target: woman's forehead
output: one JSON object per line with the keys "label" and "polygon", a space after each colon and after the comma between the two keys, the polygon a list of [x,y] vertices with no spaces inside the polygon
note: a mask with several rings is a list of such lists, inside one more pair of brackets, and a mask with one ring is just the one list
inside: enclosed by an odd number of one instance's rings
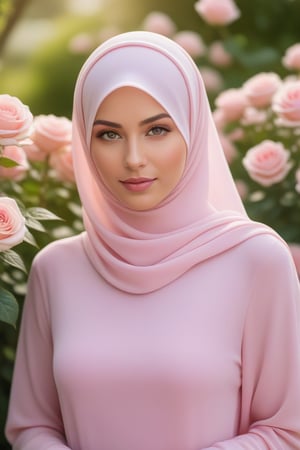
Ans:
{"label": "woman's forehead", "polygon": [[90,119],[90,112],[94,117],[101,103],[111,92],[119,88],[127,86],[139,89],[145,92],[151,96],[159,103],[171,114],[186,140],[188,139],[190,100],[188,91],[185,80],[180,70],[173,61],[164,54],[156,50],[149,48],[131,46],[115,49],[105,54],[92,65],[86,77],[82,94],[83,109],[87,128],[89,127],[87,123]]}

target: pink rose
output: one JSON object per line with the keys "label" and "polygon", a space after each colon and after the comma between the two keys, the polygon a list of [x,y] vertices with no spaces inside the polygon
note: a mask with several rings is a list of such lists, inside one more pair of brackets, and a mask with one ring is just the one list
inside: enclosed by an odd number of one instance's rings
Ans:
{"label": "pink rose", "polygon": [[248,105],[247,100],[242,89],[235,88],[231,88],[226,90],[219,94],[215,100],[216,107],[223,111],[226,121],[234,121],[239,120],[242,116],[247,105]]}
{"label": "pink rose", "polygon": [[33,118],[32,114],[27,106],[22,103],[17,97],[13,97],[3,93],[0,97],[0,145],[7,145],[16,144],[18,140],[24,138],[28,132],[32,124]]}
{"label": "pink rose", "polygon": [[209,60],[216,66],[221,67],[225,67],[229,66],[232,62],[232,57],[229,52],[226,51],[222,42],[220,41],[215,41],[210,45],[209,50]]}
{"label": "pink rose", "polygon": [[250,78],[244,83],[243,88],[245,95],[248,100],[250,105],[257,108],[263,108],[269,106],[275,93],[282,84],[280,77],[275,73],[269,72],[271,73],[260,73]]}
{"label": "pink rose", "polygon": [[44,152],[49,153],[53,152],[66,145],[70,144],[71,140],[72,130],[72,123],[68,118],[64,117],[58,117],[54,115],[50,114],[51,115],[42,115],[38,116],[34,119],[33,128],[33,132],[31,136],[32,141]]}
{"label": "pink rose", "polygon": [[300,125],[300,80],[284,83],[274,96],[273,98],[272,107],[275,112],[278,116],[280,120],[280,124],[294,127]]}
{"label": "pink rose", "polygon": [[2,152],[2,156],[6,157],[18,163],[18,165],[13,167],[7,168],[0,165],[0,178],[4,178],[19,181],[23,179],[25,175],[28,170],[29,166],[26,154],[23,148],[16,146],[6,146]]}
{"label": "pink rose", "polygon": [[207,92],[214,92],[212,93],[218,92],[222,89],[223,85],[223,79],[220,73],[214,69],[211,68],[206,66],[201,66],[200,69],[201,75]]}
{"label": "pink rose", "polygon": [[232,22],[240,17],[240,12],[233,0],[198,0],[194,6],[197,13],[208,23],[212,25],[226,25]]}
{"label": "pink rose", "polygon": [[50,155],[49,164],[55,171],[58,178],[63,181],[75,182],[75,178],[73,165],[73,161],[71,149],[71,146],[65,146]]}
{"label": "pink rose", "polygon": [[287,49],[284,56],[282,60],[282,63],[286,68],[291,69],[299,70],[300,68],[300,43],[296,43]]}
{"label": "pink rose", "polygon": [[245,109],[243,116],[241,120],[242,125],[259,125],[265,123],[267,119],[267,111],[262,109],[257,109],[253,107],[249,106]]}
{"label": "pink rose", "polygon": [[270,140],[265,140],[248,150],[243,160],[243,164],[249,175],[252,179],[264,186],[268,186],[282,181],[290,169],[292,165],[289,161],[290,152],[279,142],[275,142]]}
{"label": "pink rose", "polygon": [[172,19],[166,14],[161,12],[154,11],[149,13],[144,20],[143,25],[142,25],[144,30],[161,34],[170,37],[174,34],[176,30],[176,26]]}
{"label": "pink rose", "polygon": [[204,55],[205,51],[205,46],[201,37],[198,33],[191,31],[182,31],[177,33],[173,36],[173,40],[183,47],[193,58],[197,58]]}
{"label": "pink rose", "polygon": [[26,140],[22,142],[22,147],[27,155],[27,159],[34,162],[39,161],[44,161],[47,157],[47,153],[43,151],[30,139],[26,139]]}
{"label": "pink rose", "polygon": [[25,219],[22,214],[15,200],[11,198],[5,197],[0,197],[0,251],[2,252],[7,250],[22,242],[24,238],[26,232]]}

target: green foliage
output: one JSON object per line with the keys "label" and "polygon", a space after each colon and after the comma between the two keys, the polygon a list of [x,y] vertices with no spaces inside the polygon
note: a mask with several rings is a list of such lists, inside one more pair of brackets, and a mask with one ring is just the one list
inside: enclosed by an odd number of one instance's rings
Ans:
{"label": "green foliage", "polygon": [[[9,291],[0,286],[0,316],[2,321],[14,326],[15,328],[17,321],[19,309],[19,306],[17,301],[13,294]],[[15,256],[17,255],[15,252]],[[22,263],[21,261],[21,265],[22,267]],[[19,268],[21,267],[16,266]]]}

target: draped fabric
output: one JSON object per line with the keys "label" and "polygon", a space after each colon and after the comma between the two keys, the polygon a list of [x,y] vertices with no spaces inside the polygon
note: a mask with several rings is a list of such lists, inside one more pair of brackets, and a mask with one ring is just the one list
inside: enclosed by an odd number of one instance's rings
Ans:
{"label": "draped fabric", "polygon": [[[111,38],[94,51],[83,66],[76,84],[73,109],[73,150],[76,179],[83,207],[84,224],[87,232],[84,241],[87,254],[96,270],[112,285],[124,291],[138,294],[153,291],[169,283],[200,262],[219,254],[231,248],[256,234],[268,233],[275,234],[272,230],[249,219],[238,194],[224,155],[213,120],[203,81],[198,68],[192,59],[178,44],[166,37],[148,32],[129,32]],[[100,104],[109,93],[123,86],[135,87],[151,95],[172,117],[187,144],[187,160],[183,176],[173,191],[157,207],[144,211],[135,211],[120,203],[105,186],[97,171],[90,154],[90,142],[93,123]]]}

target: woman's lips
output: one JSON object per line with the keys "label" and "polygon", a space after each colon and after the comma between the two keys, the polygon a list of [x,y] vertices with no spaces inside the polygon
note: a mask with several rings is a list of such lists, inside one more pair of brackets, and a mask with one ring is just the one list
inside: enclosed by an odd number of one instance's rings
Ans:
{"label": "woman's lips", "polygon": [[153,184],[156,179],[157,178],[145,178],[139,177],[141,178],[131,178],[124,180],[120,181],[126,189],[132,192],[141,192],[146,190]]}

